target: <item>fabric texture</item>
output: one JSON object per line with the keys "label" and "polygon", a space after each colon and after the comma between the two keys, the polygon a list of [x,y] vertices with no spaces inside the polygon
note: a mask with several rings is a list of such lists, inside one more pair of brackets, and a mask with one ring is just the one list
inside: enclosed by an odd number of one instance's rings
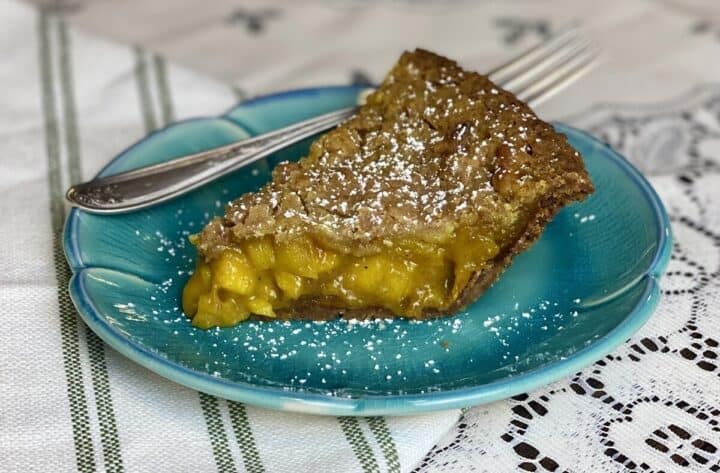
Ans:
{"label": "fabric texture", "polygon": [[[75,30],[59,17],[13,2],[0,3],[0,83],[3,87],[0,111],[0,230],[7,236],[0,254],[0,304],[5,313],[0,345],[0,471],[257,472],[333,471],[352,472],[515,472],[720,471],[720,213],[720,28],[683,2],[615,1],[592,7],[578,2],[496,4],[453,2],[454,10],[423,2],[374,3],[314,1],[305,9],[278,1],[261,4],[275,13],[262,16],[261,27],[246,26],[260,2],[249,2],[230,24],[242,27],[243,52],[236,54],[248,69],[234,76],[233,86],[175,66],[145,49],[115,44]],[[424,46],[458,59],[467,67],[483,70],[537,42],[568,21],[584,17],[607,58],[593,74],[538,109],[540,115],[586,129],[610,143],[649,176],[671,215],[675,243],[658,310],[636,336],[609,356],[572,377],[540,390],[489,405],[418,416],[390,418],[330,418],[268,411],[198,393],[165,380],[108,349],[78,318],[65,290],[70,275],[59,243],[65,212],[62,195],[68,184],[89,178],[113,156],[148,133],[178,119],[220,113],[245,96],[303,85],[377,81],[403,48]],[[190,35],[199,45],[219,34],[220,25],[205,25]],[[473,25],[473,30],[440,28],[436,25]],[[407,29],[387,27],[400,19],[407,19]],[[384,35],[372,34],[380,24]]]}

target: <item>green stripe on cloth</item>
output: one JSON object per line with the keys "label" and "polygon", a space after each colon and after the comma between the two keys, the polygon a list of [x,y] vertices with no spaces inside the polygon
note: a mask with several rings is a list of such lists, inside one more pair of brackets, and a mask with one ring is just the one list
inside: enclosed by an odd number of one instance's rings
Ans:
{"label": "green stripe on cloth", "polygon": [[[200,404],[209,434],[211,446],[215,462],[220,472],[236,472],[236,467],[230,451],[227,432],[221,417],[218,399],[205,393],[199,392]],[[174,117],[174,103],[169,85],[168,74],[163,60],[156,56],[154,62],[156,69],[156,74],[158,91],[161,101],[163,125],[167,125]],[[141,109],[144,115],[146,127],[151,126],[147,131],[154,131],[156,126],[154,121],[153,106],[150,91],[150,84],[144,64],[145,53],[141,50],[136,50],[138,64],[142,63],[144,72],[138,76],[138,84],[146,91],[140,93],[141,103]],[[244,449],[243,456],[245,463],[247,462]],[[148,123],[148,115],[153,119]]]}
{"label": "green stripe on cloth", "polygon": [[233,472],[237,471],[231,454],[225,428],[223,424],[217,398],[204,393],[199,393],[201,407],[206,423],[216,465],[220,473]]}
{"label": "green stripe on cloth", "polygon": [[68,159],[69,177],[72,184],[81,181],[79,141],[75,105],[75,100],[72,70],[72,62],[70,54],[69,36],[66,23],[61,20],[58,22],[59,30],[59,44],[61,89],[63,98],[63,106],[65,130],[65,138]]}
{"label": "green stripe on cloth", "polygon": [[371,417],[366,419],[369,426],[384,455],[389,473],[400,473],[400,465],[397,448],[386,423],[385,418],[381,417]]}
{"label": "green stripe on cloth", "polygon": [[229,414],[237,441],[242,453],[245,469],[250,473],[263,473],[265,469],[262,464],[257,446],[254,439],[251,426],[248,419],[245,407],[242,403],[230,401],[228,401]]}
{"label": "green stripe on cloth", "polygon": [[[198,391],[200,398],[200,405],[208,432],[215,462],[220,472],[232,472],[236,471],[229,444],[227,431],[220,415],[220,406],[216,397]],[[157,91],[161,101],[163,125],[168,125],[175,117],[173,98],[169,85],[168,74],[164,59],[155,56],[153,62],[155,66],[155,72]],[[136,49],[138,64],[142,63],[142,74],[138,68],[135,69],[140,73],[138,83],[146,90],[140,94],[141,108],[146,118],[144,123],[153,127],[146,131],[154,131],[156,126],[154,120],[152,100],[150,98],[150,84],[144,64],[145,53],[141,50]],[[243,448],[243,459],[246,464],[246,469],[254,473],[247,465],[248,461]],[[231,419],[236,433],[235,421],[231,412]],[[148,123],[148,114],[152,120]]]}
{"label": "green stripe on cloth", "polygon": [[362,468],[365,473],[379,473],[380,471],[378,463],[372,450],[364,434],[361,429],[358,419],[354,417],[337,417],[343,432]]}
{"label": "green stripe on cloth", "polygon": [[98,415],[105,471],[119,473],[124,471],[123,463],[115,416],[105,358],[105,347],[101,339],[91,330],[87,329],[87,342],[91,367],[91,373],[97,411]]}
{"label": "green stripe on cloth", "polygon": [[150,84],[145,57],[145,52],[140,48],[135,48],[136,63],[135,68],[135,74],[143,117],[145,130],[148,133],[157,129],[157,124],[153,109],[150,91]]}
{"label": "green stripe on cloth", "polygon": [[49,26],[49,20],[46,12],[40,12],[38,25],[39,41],[39,49],[45,135],[47,154],[48,178],[53,246],[53,257],[56,275],[63,363],[66,378],[77,470],[81,472],[92,472],[96,469],[87,403],[80,361],[78,322],[74,308],[68,294],[67,287],[70,276],[70,271],[65,260],[61,245],[61,239],[64,217],[64,213],[60,166],[59,132],[56,111],[56,101],[53,88]]}
{"label": "green stripe on cloth", "polygon": [[171,98],[169,81],[168,80],[165,61],[162,57],[155,55],[153,58],[153,62],[155,69],[155,74],[162,115],[162,124],[166,125],[174,121],[174,108]]}
{"label": "green stripe on cloth", "polygon": [[[86,327],[87,346],[91,369],[91,378],[95,400],[100,433],[104,465],[107,472],[119,473],[124,471],[116,422],[110,388],[106,362],[104,345],[97,335]],[[79,134],[76,116],[76,104],[72,69],[71,46],[66,22],[61,20],[59,24],[59,38],[60,72],[67,154],[68,158],[67,162],[68,172],[71,182],[79,182],[81,178],[81,156],[79,144]]]}

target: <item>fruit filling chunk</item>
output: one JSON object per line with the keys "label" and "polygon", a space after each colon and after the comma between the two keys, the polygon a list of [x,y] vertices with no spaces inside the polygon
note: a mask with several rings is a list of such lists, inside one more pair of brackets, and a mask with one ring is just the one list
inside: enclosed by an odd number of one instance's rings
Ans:
{"label": "fruit filling chunk", "polygon": [[216,326],[232,326],[254,314],[264,317],[275,318],[277,309],[283,309],[304,298],[326,302],[328,307],[344,306],[350,308],[382,307],[410,317],[419,316],[428,308],[443,310],[456,299],[473,273],[482,269],[486,262],[497,255],[498,247],[492,239],[459,231],[447,245],[410,240],[387,242],[383,250],[361,256],[345,254],[325,248],[307,234],[277,243],[271,236],[248,239],[236,247],[225,249],[209,263],[201,261],[184,289],[182,301],[184,312],[192,317],[193,324],[201,328]]}

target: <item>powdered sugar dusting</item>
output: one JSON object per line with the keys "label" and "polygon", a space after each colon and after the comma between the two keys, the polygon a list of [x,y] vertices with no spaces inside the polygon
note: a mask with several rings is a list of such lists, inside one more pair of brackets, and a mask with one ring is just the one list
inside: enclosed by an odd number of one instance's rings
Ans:
{"label": "powdered sugar dusting", "polygon": [[356,115],[312,144],[308,156],[297,162],[283,162],[274,169],[272,181],[255,193],[242,196],[229,206],[224,219],[217,219],[200,235],[198,250],[209,261],[219,252],[243,239],[272,234],[276,243],[299,234],[308,235],[328,249],[357,256],[373,254],[386,242],[406,243],[421,240],[447,248],[454,237],[469,235],[491,239],[502,257],[522,250],[522,242],[533,240],[544,222],[538,208],[556,209],[563,203],[582,197],[591,186],[574,150],[548,124],[539,120],[528,107],[481,75],[462,71],[454,62],[424,51],[405,53],[378,90],[372,93]]}
{"label": "powdered sugar dusting", "polygon": [[[267,233],[290,233],[312,229],[345,240],[370,240],[407,234],[432,236],[448,232],[459,222],[472,225],[509,225],[518,218],[518,208],[526,201],[533,201],[549,191],[548,181],[559,174],[548,163],[563,163],[575,153],[564,140],[560,140],[549,125],[537,119],[530,109],[480,75],[463,71],[455,63],[426,52],[418,51],[404,55],[378,90],[369,96],[358,114],[314,143],[307,157],[297,163],[283,162],[273,171],[273,181],[257,193],[243,196],[229,206],[225,221],[216,224],[229,224],[238,238]],[[542,166],[534,156],[543,156]]]}

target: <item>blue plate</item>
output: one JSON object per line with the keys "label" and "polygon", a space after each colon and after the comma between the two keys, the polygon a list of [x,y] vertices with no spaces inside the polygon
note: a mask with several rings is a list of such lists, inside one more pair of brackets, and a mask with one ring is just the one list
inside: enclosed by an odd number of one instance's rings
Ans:
{"label": "blue plate", "polygon": [[[194,265],[195,251],[186,239],[222,210],[225,202],[243,193],[255,190],[269,179],[269,170],[280,160],[297,159],[307,151],[307,141],[185,196],[145,211],[119,216],[97,216],[73,209],[67,219],[64,237],[65,252],[74,273],[69,292],[85,322],[106,342],[125,356],[169,379],[204,392],[269,408],[330,415],[391,415],[415,413],[485,403],[528,391],[573,373],[606,355],[629,337],[647,320],[660,298],[657,281],[668,261],[671,243],[668,219],[658,196],[636,169],[602,142],[578,130],[559,124],[555,125],[583,155],[597,191],[584,202],[563,209],[529,251],[517,257],[509,270],[469,310],[444,319],[417,322],[405,320],[302,322],[248,322],[229,329],[200,330],[194,329],[178,307],[182,287]],[[187,120],[152,134],[117,157],[100,174],[107,175],[221,145],[355,103],[359,87],[328,87],[275,94],[243,103],[222,117]]]}

